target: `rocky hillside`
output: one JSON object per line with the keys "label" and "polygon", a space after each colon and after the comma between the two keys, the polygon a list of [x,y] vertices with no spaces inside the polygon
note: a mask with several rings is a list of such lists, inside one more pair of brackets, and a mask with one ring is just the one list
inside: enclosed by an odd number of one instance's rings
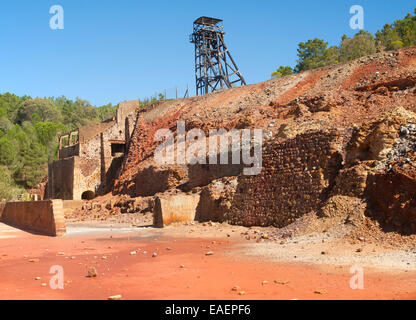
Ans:
{"label": "rocky hillside", "polygon": [[[200,194],[200,204],[197,209],[197,219],[227,221],[235,224],[285,227],[310,214],[323,219],[340,218],[376,221],[382,228],[406,234],[416,233],[416,110],[416,47],[395,51],[385,52],[346,63],[255,84],[214,93],[204,96],[165,102],[139,112],[131,143],[112,193],[119,198],[128,199],[106,206],[113,211],[116,206],[123,212],[152,211],[154,196],[165,197],[178,193]],[[250,128],[263,130],[263,170],[258,176],[243,176],[240,167],[223,165],[179,165],[159,166],[154,162],[153,153],[158,144],[154,139],[155,132],[162,127],[176,131],[177,120],[185,120],[187,130],[198,127],[208,133],[209,129],[237,129]]]}

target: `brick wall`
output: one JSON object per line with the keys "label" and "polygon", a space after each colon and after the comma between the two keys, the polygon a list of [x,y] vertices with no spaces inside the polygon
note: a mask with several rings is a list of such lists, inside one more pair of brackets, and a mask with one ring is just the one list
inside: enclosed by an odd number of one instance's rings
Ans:
{"label": "brick wall", "polygon": [[275,142],[269,143],[263,147],[263,170],[258,176],[239,176],[237,189],[230,212],[227,218],[231,223],[248,226],[275,226],[282,227],[287,225],[299,217],[318,208],[326,198],[342,165],[342,156],[340,152],[341,139],[337,131],[328,132],[312,132],[303,134],[281,143]]}

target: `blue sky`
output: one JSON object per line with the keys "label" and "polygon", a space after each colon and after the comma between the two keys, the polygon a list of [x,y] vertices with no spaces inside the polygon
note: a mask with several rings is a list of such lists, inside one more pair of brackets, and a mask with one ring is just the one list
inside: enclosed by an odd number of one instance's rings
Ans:
{"label": "blue sky", "polygon": [[[214,0],[194,1],[126,0],[113,1],[107,0],[0,0],[0,93],[11,92],[16,94],[44,97],[64,95],[72,99],[78,96],[97,105],[147,97],[167,89],[168,97],[174,97],[176,85],[181,96],[189,84],[191,96],[194,94],[194,52],[188,38],[192,30],[192,22],[201,15],[216,17],[224,19],[225,40],[247,82],[254,83],[269,79],[271,73],[281,64],[295,66],[297,43],[316,37],[325,39],[332,45],[338,44],[343,33],[352,36],[356,31],[349,28],[350,13],[349,8],[356,4],[363,6],[365,15],[365,29],[373,33],[386,23],[402,18],[416,7],[414,0],[357,0],[353,1],[335,0],[254,1]],[[49,26],[50,15],[49,10],[52,5],[61,5],[64,9],[64,30],[51,30]]]}

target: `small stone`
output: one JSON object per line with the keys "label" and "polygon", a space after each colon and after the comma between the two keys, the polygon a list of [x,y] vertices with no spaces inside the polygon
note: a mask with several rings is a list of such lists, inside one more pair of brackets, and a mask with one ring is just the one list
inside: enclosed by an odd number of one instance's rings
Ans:
{"label": "small stone", "polygon": [[278,280],[274,280],[274,281],[276,284],[285,285],[289,283],[291,281],[279,279]]}
{"label": "small stone", "polygon": [[92,268],[89,268],[88,272],[88,276],[89,278],[96,277],[97,277],[98,274],[96,269],[94,267],[90,267]]}
{"label": "small stone", "polygon": [[57,255],[58,255],[62,256],[66,254],[63,252],[58,252]]}
{"label": "small stone", "polygon": [[121,300],[122,299],[122,295],[116,295],[108,297],[108,300]]}
{"label": "small stone", "polygon": [[204,255],[208,256],[212,255],[215,253],[211,251],[208,252]]}
{"label": "small stone", "polygon": [[404,127],[403,125],[401,128],[400,126],[400,133],[405,136],[409,134],[410,133],[408,128]]}
{"label": "small stone", "polygon": [[185,268],[185,265],[181,264],[180,267],[181,268]]}
{"label": "small stone", "polygon": [[237,294],[241,295],[245,295],[247,293],[245,291],[241,291]]}
{"label": "small stone", "polygon": [[267,280],[263,280],[262,283],[263,286],[269,283],[268,282]]}
{"label": "small stone", "polygon": [[152,257],[157,257],[157,253],[155,253],[157,252],[153,253]]}
{"label": "small stone", "polygon": [[35,277],[35,280],[41,280],[41,277]]}
{"label": "small stone", "polygon": [[316,290],[313,292],[316,294],[326,294],[326,290],[320,289]]}
{"label": "small stone", "polygon": [[362,248],[359,248],[357,249],[356,250],[357,253],[362,252]]}
{"label": "small stone", "polygon": [[35,259],[30,259],[27,261],[31,262],[36,263],[40,261],[38,258],[33,258]]}
{"label": "small stone", "polygon": [[235,286],[230,290],[235,291],[241,291],[241,288],[239,286]]}
{"label": "small stone", "polygon": [[46,287],[48,285],[46,283],[42,283],[41,285],[42,287]]}
{"label": "small stone", "polygon": [[137,253],[137,251],[134,251],[130,252],[130,255],[136,255]]}

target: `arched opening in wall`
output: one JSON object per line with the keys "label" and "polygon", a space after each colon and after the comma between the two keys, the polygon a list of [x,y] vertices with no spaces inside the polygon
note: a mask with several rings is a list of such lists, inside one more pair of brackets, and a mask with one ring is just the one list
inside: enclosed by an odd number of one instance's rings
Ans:
{"label": "arched opening in wall", "polygon": [[95,198],[95,193],[93,191],[89,190],[84,192],[83,192],[81,197],[83,201],[84,200],[91,200]]}

